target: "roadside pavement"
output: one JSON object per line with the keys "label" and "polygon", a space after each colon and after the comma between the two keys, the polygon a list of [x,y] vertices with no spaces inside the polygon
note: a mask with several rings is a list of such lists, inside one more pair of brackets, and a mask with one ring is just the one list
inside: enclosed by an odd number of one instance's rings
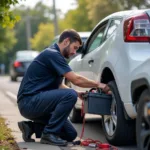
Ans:
{"label": "roadside pavement", "polygon": [[[25,142],[22,140],[22,136],[21,132],[18,127],[17,124],[17,122],[24,120],[26,120],[20,114],[16,104],[16,99],[9,96],[10,95],[5,95],[1,90],[0,93],[0,115],[4,118],[6,119],[6,123],[8,126],[12,131],[12,135],[14,136],[17,143],[20,149],[21,150],[95,150],[95,147],[94,149],[89,147],[73,146],[70,144],[66,147],[61,147],[49,145],[44,144],[40,144],[39,139],[36,139],[36,142],[30,143]],[[34,138],[35,138],[34,134],[33,137]]]}
{"label": "roadside pavement", "polygon": [[[7,94],[7,97],[1,90],[0,92],[0,115],[7,120],[6,121],[6,122],[8,126],[12,131],[12,135],[14,136],[17,143],[20,149],[21,150],[95,150],[95,148],[86,147],[76,146],[69,145],[66,147],[61,147],[49,145],[44,144],[40,144],[39,139],[36,139],[36,142],[32,143],[27,143],[22,140],[22,135],[17,125],[17,122],[24,120],[26,120],[20,114],[16,104],[16,97],[13,98],[9,96],[11,94]],[[118,148],[118,150],[135,150],[135,148]],[[33,134],[33,138],[35,138],[34,136]]]}
{"label": "roadside pavement", "polygon": [[12,134],[15,138],[16,141],[18,145],[21,150],[58,150],[62,149],[56,146],[41,144],[40,143],[38,139],[35,143],[27,143],[22,140],[22,135],[17,125],[17,122],[23,120],[25,120],[20,114],[16,105],[13,104],[15,103],[12,103],[8,97],[7,98],[5,94],[0,91],[0,115],[4,118],[6,119],[6,123],[7,123],[9,128],[12,130]]}

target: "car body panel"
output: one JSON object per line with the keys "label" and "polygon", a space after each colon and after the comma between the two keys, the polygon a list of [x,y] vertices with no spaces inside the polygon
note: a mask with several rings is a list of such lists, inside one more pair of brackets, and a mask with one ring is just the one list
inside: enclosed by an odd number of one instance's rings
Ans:
{"label": "car body panel", "polygon": [[[123,30],[124,26],[124,21],[128,18],[137,14],[142,14],[140,13],[147,12],[150,16],[150,10],[133,10],[129,11],[126,11],[115,13],[105,18],[97,24],[95,28],[92,31],[91,35],[88,39],[86,43],[87,46],[88,44],[92,38],[96,31],[98,27],[105,22],[108,21],[108,26],[111,19],[122,18],[122,22],[120,24],[110,37],[101,44],[101,45],[91,52],[85,55],[80,54],[69,63],[69,64],[74,71],[84,76],[94,80],[97,81],[101,81],[101,76],[105,68],[109,68],[113,74],[114,77],[118,88],[121,99],[124,105],[125,109],[127,113],[130,118],[135,118],[136,116],[136,112],[135,107],[132,102],[131,91],[131,83],[133,79],[134,81],[133,75],[136,69],[140,67],[145,62],[150,58],[150,44],[147,42],[124,42]],[[77,90],[86,90],[88,89],[79,88],[73,85],[71,86]],[[91,65],[87,64],[90,60],[94,60],[94,63]],[[80,105],[81,105],[81,102],[77,102],[76,107]],[[138,73],[140,74],[140,69]]]}

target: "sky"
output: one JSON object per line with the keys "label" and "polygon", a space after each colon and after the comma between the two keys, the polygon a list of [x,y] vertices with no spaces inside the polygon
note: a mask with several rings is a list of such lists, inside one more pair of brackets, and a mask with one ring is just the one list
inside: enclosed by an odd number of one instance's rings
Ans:
{"label": "sky", "polygon": [[[65,13],[70,9],[76,8],[75,7],[75,0],[55,0],[55,4],[57,9],[61,9],[62,12]],[[40,1],[49,6],[52,6],[53,4],[53,0],[19,0],[19,4],[15,5],[18,6],[22,4],[23,4],[30,7],[34,7],[35,4]]]}

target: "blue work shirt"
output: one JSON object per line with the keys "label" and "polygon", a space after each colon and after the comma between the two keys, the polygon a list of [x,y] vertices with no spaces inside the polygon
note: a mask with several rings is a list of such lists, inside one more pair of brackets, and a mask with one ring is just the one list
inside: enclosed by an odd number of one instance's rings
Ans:
{"label": "blue work shirt", "polygon": [[60,50],[57,44],[55,44],[50,47],[47,48],[40,53],[33,61],[28,68],[25,74],[21,83],[17,97],[18,101],[23,97],[27,95],[33,95],[38,93],[42,91],[46,91],[54,89],[58,89],[63,79],[63,75],[68,72],[72,71],[65,59],[60,52]]}

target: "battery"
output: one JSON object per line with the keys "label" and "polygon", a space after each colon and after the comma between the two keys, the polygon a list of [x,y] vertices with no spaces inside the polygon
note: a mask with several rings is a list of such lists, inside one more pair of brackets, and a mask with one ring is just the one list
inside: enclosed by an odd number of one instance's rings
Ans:
{"label": "battery", "polygon": [[94,114],[105,115],[110,115],[111,113],[111,107],[112,99],[112,95],[110,95],[106,94],[100,90],[98,93],[98,91],[96,92],[92,92],[93,89],[89,90],[91,91],[85,93],[83,97],[84,101],[84,113]]}

